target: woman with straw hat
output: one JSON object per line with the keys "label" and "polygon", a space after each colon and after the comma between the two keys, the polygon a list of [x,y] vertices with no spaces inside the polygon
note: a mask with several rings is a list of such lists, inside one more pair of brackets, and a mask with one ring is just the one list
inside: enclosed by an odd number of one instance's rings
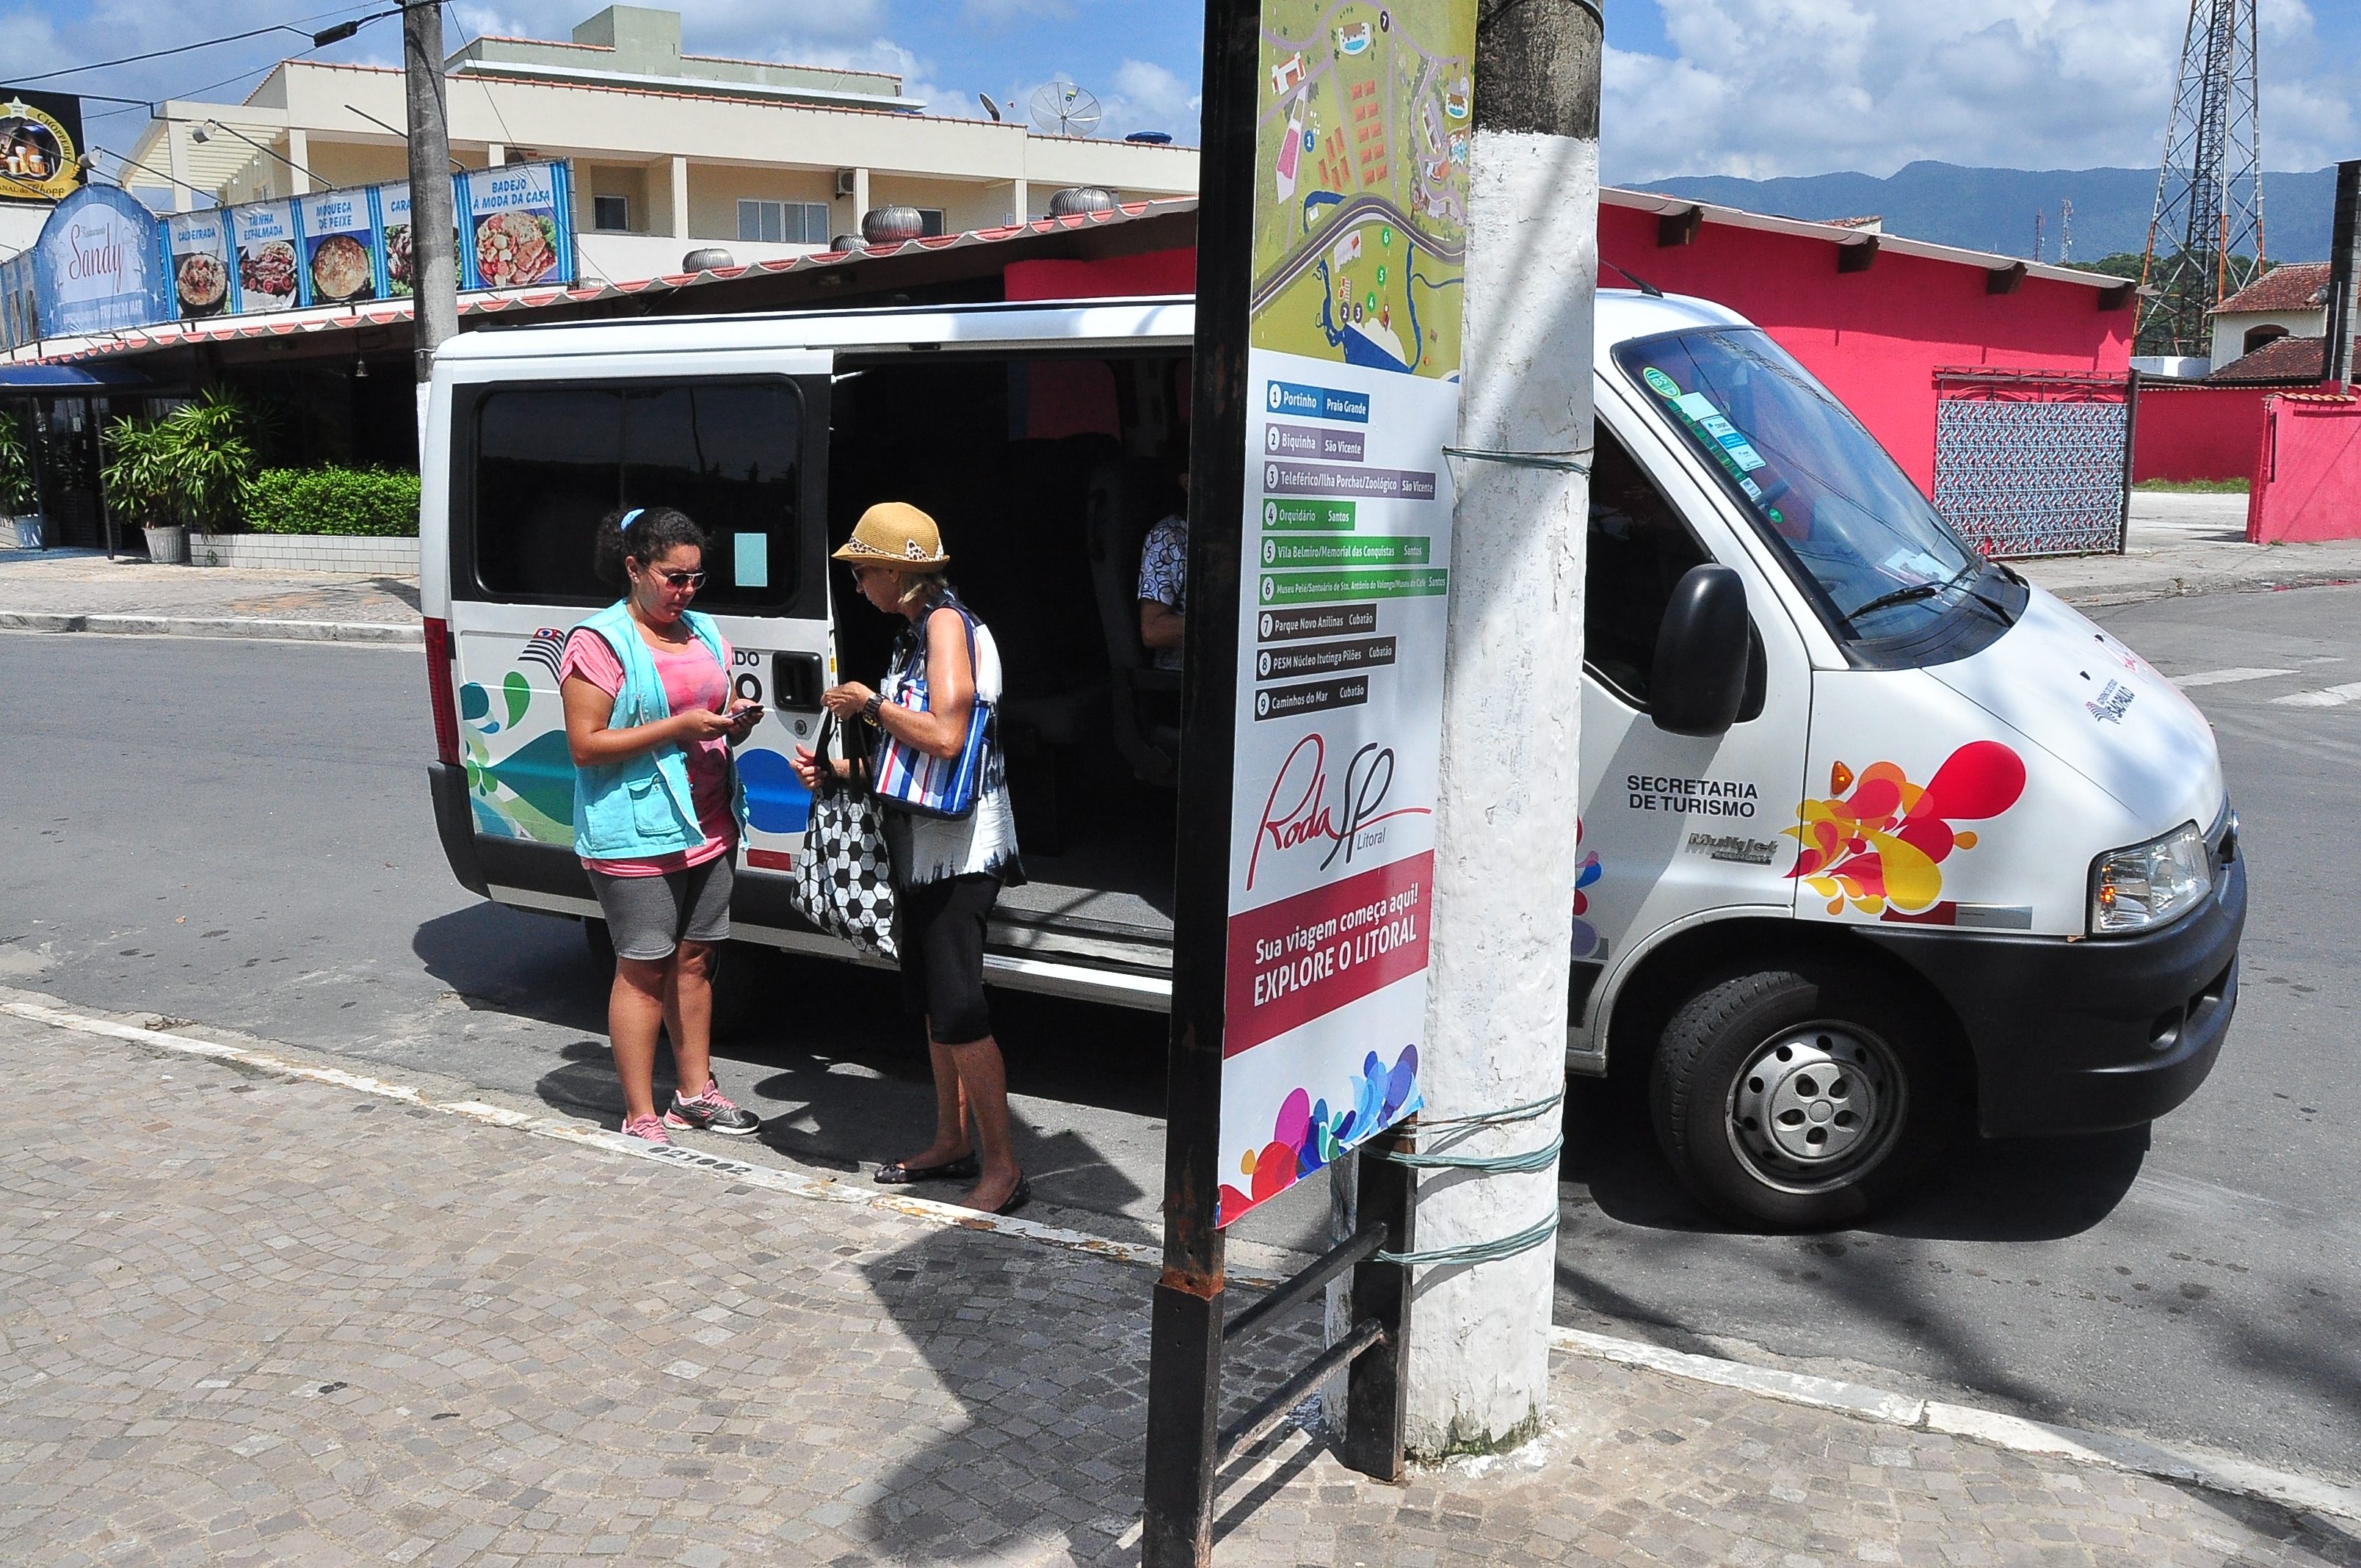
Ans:
{"label": "woman with straw hat", "polygon": [[[995,705],[1001,691],[1001,665],[992,634],[955,596],[945,575],[949,563],[935,520],[913,505],[888,501],[868,508],[835,557],[850,565],[861,594],[874,609],[906,621],[880,687],[848,682],[825,693],[824,705],[844,724],[861,723],[927,758],[956,762],[972,744],[984,747],[974,806],[958,817],[935,817],[891,808],[883,812],[895,891],[895,931],[906,1007],[926,1018],[937,1102],[936,1137],[923,1152],[881,1167],[873,1179],[887,1186],[938,1179],[974,1179],[966,1205],[994,1213],[1012,1213],[1030,1201],[1030,1187],[1015,1157],[1009,1127],[1004,1058],[994,1037],[983,985],[983,949],[988,917],[1002,886],[1022,882],[1013,819],[989,727],[971,737],[976,704]],[[799,749],[795,765],[808,787],[818,782],[818,765],[809,749]]]}

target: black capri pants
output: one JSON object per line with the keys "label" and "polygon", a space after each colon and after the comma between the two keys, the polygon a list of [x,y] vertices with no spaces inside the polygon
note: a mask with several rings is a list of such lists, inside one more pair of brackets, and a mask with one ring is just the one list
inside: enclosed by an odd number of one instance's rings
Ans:
{"label": "black capri pants", "polygon": [[993,1031],[983,985],[983,955],[987,922],[1002,884],[999,876],[985,873],[959,875],[896,890],[896,934],[904,1003],[909,1013],[927,1016],[931,1042],[945,1046],[965,1045],[989,1036]]}

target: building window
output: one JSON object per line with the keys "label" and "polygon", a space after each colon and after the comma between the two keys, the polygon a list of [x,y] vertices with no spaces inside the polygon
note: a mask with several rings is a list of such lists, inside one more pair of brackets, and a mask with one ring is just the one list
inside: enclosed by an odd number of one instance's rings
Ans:
{"label": "building window", "polygon": [[631,228],[628,196],[619,195],[593,195],[593,229],[604,232],[625,232]]}
{"label": "building window", "polygon": [[939,236],[945,233],[945,210],[921,207],[917,209],[921,218],[921,236]]}
{"label": "building window", "polygon": [[2265,324],[2249,329],[2243,336],[2242,354],[2251,354],[2275,339],[2288,335],[2288,328],[2274,324]]}
{"label": "building window", "polygon": [[739,238],[742,241],[823,245],[829,244],[829,208],[827,203],[766,201],[741,199],[738,202]]}

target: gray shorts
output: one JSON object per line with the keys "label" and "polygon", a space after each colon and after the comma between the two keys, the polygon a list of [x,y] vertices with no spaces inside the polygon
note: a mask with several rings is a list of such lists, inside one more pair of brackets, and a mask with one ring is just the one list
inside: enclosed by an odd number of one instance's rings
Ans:
{"label": "gray shorts", "polygon": [[617,876],[592,870],[589,874],[618,958],[651,962],[669,958],[682,941],[713,944],[728,940],[730,935],[730,909],[733,880],[733,855],[728,853],[687,870],[650,876]]}

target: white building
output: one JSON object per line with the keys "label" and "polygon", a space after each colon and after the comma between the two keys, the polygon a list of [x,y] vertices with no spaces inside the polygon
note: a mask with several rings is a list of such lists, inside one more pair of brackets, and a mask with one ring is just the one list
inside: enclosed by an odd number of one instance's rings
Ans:
{"label": "white building", "polygon": [[2324,334],[2332,263],[2287,263],[2273,268],[2208,312],[2213,326],[2211,367],[2216,371],[2282,337],[2322,339]]}
{"label": "white building", "polygon": [[[585,280],[638,279],[679,271],[686,251],[719,246],[742,263],[826,249],[832,236],[858,232],[863,213],[891,204],[917,207],[928,231],[963,232],[1043,214],[1059,188],[1096,185],[1125,200],[1195,194],[1200,159],[1193,148],[1044,135],[1022,124],[928,115],[890,74],[727,60],[683,53],[678,13],[616,5],[577,26],[570,42],[482,38],[468,41],[446,61],[449,136],[455,160],[471,169],[539,157],[571,160]],[[159,210],[182,210],[405,178],[403,76],[393,69],[287,60],[239,104],[168,101],[131,150],[133,188]]]}

